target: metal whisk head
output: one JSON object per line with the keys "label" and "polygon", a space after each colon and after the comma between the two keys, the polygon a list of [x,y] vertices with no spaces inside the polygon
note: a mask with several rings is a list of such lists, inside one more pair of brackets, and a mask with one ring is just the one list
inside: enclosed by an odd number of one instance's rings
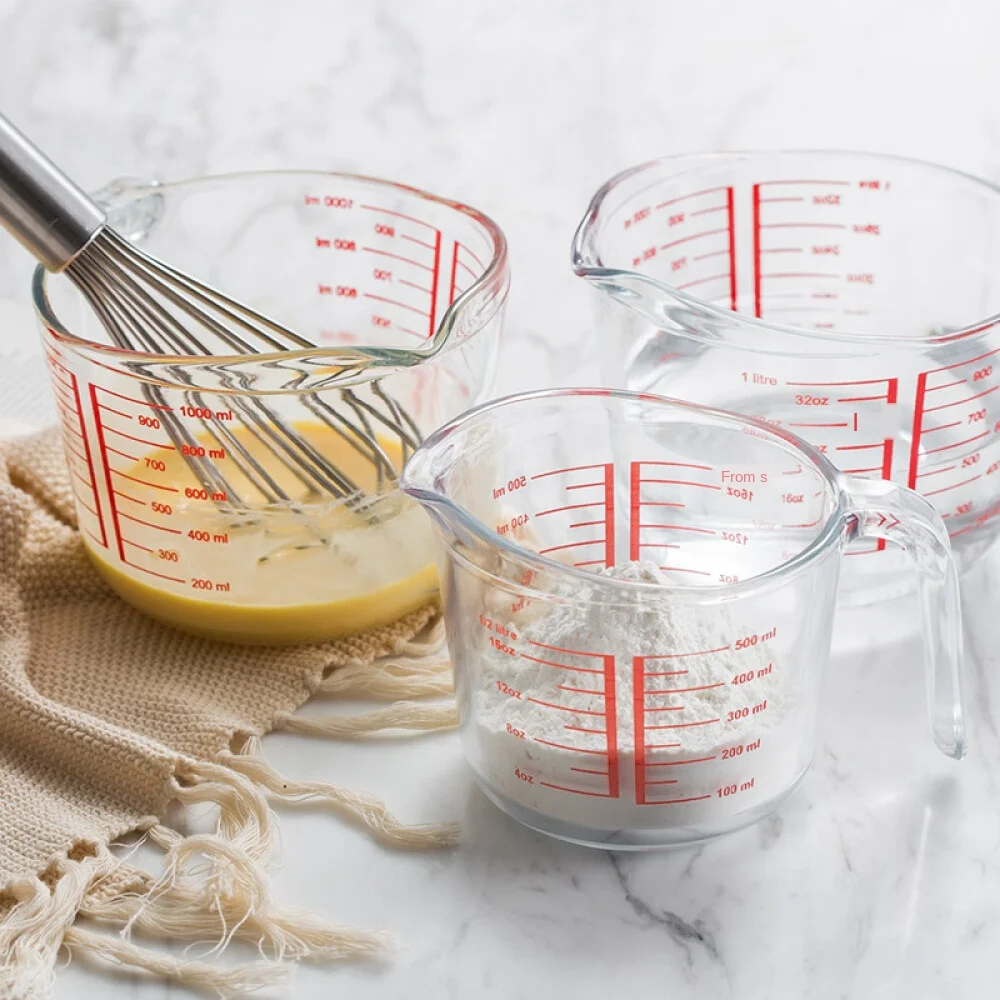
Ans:
{"label": "metal whisk head", "polygon": [[[314,347],[307,339],[139,250],[109,227],[103,227],[65,271],[79,288],[116,347],[149,353],[201,356],[268,353]],[[332,405],[326,394],[303,394],[301,402],[315,420],[329,428],[368,462],[376,472],[379,493],[396,483],[397,466],[379,439],[396,441],[403,462],[419,444],[420,432],[406,410],[374,381],[368,387],[382,406],[377,407],[350,388],[338,389],[339,405]],[[214,413],[220,406],[232,412],[246,434],[256,439],[294,472],[307,491],[347,499],[360,499],[363,489],[258,396],[234,394],[219,395],[193,389],[186,394],[190,413]],[[210,460],[192,453],[197,444],[188,421],[181,421],[166,405],[157,387],[144,387],[150,402],[159,407],[164,427],[202,485],[212,493],[225,493],[229,506],[244,506],[237,492]],[[206,417],[200,419],[206,434],[225,449],[235,466],[269,504],[292,500],[229,424]],[[189,377],[179,365],[171,373],[181,380]]]}
{"label": "metal whisk head", "polygon": [[[104,211],[0,115],[0,221],[49,271],[64,271],[83,294],[116,348],[157,355],[203,357],[266,354],[316,347],[302,336],[136,248],[108,225]],[[248,392],[247,377],[236,372],[224,377],[218,395],[196,387],[185,365],[165,366],[174,382],[191,385],[184,410],[203,426],[202,444],[192,431],[192,418],[179,419],[156,386],[145,382],[143,391],[181,456],[210,496],[225,495],[227,508],[244,509],[249,505],[201,446],[213,439],[245,480],[268,504],[294,501],[260,455],[270,453],[300,481],[307,495],[332,496],[367,510],[364,488],[324,454],[260,396]],[[379,493],[396,484],[397,469],[391,451],[404,463],[419,443],[420,433],[410,414],[374,380],[363,394],[348,386],[300,395],[301,404],[311,417],[334,432],[372,468]],[[210,419],[220,407],[233,414],[232,423]]]}

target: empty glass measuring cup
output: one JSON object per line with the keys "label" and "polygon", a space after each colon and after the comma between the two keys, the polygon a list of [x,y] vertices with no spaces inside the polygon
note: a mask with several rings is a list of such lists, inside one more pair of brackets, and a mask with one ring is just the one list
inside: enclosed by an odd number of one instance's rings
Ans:
{"label": "empty glass measuring cup", "polygon": [[[469,207],[391,182],[343,174],[284,171],[205,178],[169,184],[116,183],[103,193],[111,224],[125,237],[294,329],[317,345],[314,349],[218,357],[160,355],[117,349],[77,288],[64,276],[37,270],[33,290],[72,478],[81,535],[98,571],[122,597],[151,616],[200,635],[243,642],[288,643],[320,641],[384,624],[433,599],[437,590],[432,531],[422,511],[396,488],[395,473],[419,438],[481,398],[491,385],[509,280],[505,237],[493,222]],[[317,454],[353,485],[343,490],[327,475],[311,475]],[[362,437],[376,441],[378,462],[359,444]]]}
{"label": "empty glass measuring cup", "polygon": [[[603,376],[607,384],[663,393],[753,415],[802,435],[845,472],[902,483],[930,498],[947,524],[960,568],[964,568],[996,538],[1000,519],[1000,191],[995,185],[941,167],[899,158],[849,153],[779,152],[668,157],[625,171],[606,183],[595,195],[573,241],[573,267],[598,290]],[[876,591],[891,591],[902,566],[881,538],[853,547],[844,587],[847,599],[866,600]]]}
{"label": "empty glass measuring cup", "polygon": [[965,746],[960,677],[962,650],[957,578],[945,528],[929,503],[898,484],[847,477],[802,440],[755,420],[673,400],[619,390],[565,389],[513,396],[472,410],[430,436],[405,468],[401,487],[427,507],[437,527],[449,642],[455,664],[464,751],[485,793],[509,814],[537,830],[586,844],[636,848],[695,842],[736,829],[767,814],[801,780],[813,753],[821,685],[828,658],[841,554],[853,539],[884,539],[909,554],[918,579],[926,653],[925,668],[932,739],[945,754],[959,759]]}

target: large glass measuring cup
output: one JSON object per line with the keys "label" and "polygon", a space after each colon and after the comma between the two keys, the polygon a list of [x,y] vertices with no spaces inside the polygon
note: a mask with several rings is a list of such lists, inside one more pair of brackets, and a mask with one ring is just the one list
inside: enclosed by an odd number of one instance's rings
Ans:
{"label": "large glass measuring cup", "polygon": [[961,636],[957,578],[944,525],[929,503],[900,485],[845,476],[801,440],[763,423],[703,407],[625,391],[568,389],[515,396],[474,409],[432,435],[407,465],[401,486],[429,510],[439,531],[447,628],[455,667],[465,753],[485,793],[511,815],[544,832],[587,844],[638,847],[686,843],[730,831],[765,815],[804,776],[813,752],[821,684],[828,658],[841,554],[853,539],[883,539],[909,554],[921,593],[931,733],[940,750],[957,759],[965,751],[960,678]]}
{"label": "large glass measuring cup", "polygon": [[[387,182],[339,174],[282,172],[211,178],[165,185],[119,182],[103,193],[112,226],[153,253],[282,322],[321,346],[314,350],[220,358],[158,356],[117,350],[70,280],[36,271],[34,295],[63,431],[82,537],[99,571],[122,597],[153,616],[196,633],[243,642],[314,642],[389,622],[433,597],[437,589],[431,529],[424,515],[342,435],[316,419],[319,406],[370,430],[395,466],[403,464],[400,439],[379,436],[398,404],[412,419],[417,436],[428,432],[481,398],[491,385],[509,277],[504,236],[490,220],[470,208]],[[302,481],[267,443],[281,420],[359,486],[365,495],[346,501],[312,480]],[[256,479],[277,483],[269,500],[245,475],[255,460],[265,470]]]}
{"label": "large glass measuring cup", "polygon": [[[660,392],[757,416],[806,437],[844,472],[906,484],[931,500],[947,523],[961,570],[995,539],[1000,519],[1000,247],[1000,190],[988,183],[933,165],[890,157],[825,152],[698,155],[662,159],[619,174],[597,192],[573,240],[573,266],[600,291],[600,334],[604,376],[608,384]],[[872,539],[852,549],[844,587],[848,600],[892,590],[901,568],[883,539]]]}

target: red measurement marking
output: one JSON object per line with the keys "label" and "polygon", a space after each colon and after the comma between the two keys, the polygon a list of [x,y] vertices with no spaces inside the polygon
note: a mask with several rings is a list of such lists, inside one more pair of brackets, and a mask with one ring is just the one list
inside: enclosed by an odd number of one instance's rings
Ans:
{"label": "red measurement marking", "polygon": [[608,771],[573,767],[570,767],[569,770],[574,772],[595,775],[604,776],[608,776]]}
{"label": "red measurement marking", "polygon": [[930,386],[927,391],[931,392],[966,384],[966,379],[959,379],[954,381],[937,386]]}
{"label": "red measurement marking", "polygon": [[546,665],[554,668],[576,672],[581,672],[591,674],[602,674],[601,670],[580,667],[563,664],[531,656],[523,652],[519,654],[522,658],[542,665]]}
{"label": "red measurement marking", "polygon": [[835,423],[809,422],[802,422],[800,423],[789,423],[788,427],[799,427],[844,428],[850,426],[847,422]]}
{"label": "red measurement marking", "polygon": [[605,545],[605,539],[590,540],[560,544],[539,550],[539,554],[547,554],[553,552],[566,550],[594,545]]}
{"label": "red measurement marking", "polygon": [[76,499],[79,504],[87,511],[95,517],[99,517],[98,512],[87,504],[77,495]]}
{"label": "red measurement marking", "polygon": [[[888,481],[892,479],[892,467],[894,443],[893,439],[885,439],[883,443],[884,448],[882,465],[881,470],[882,479]],[[878,541],[882,542],[885,540],[881,539]]]}
{"label": "red measurement marking", "polygon": [[570,692],[603,697],[606,695],[604,690],[599,691],[592,689],[582,689],[560,684],[556,688]]}
{"label": "red measurement marking", "polygon": [[397,278],[398,284],[402,284],[415,289],[426,294],[431,294],[431,289],[413,282],[407,280],[407,279]]}
{"label": "red measurement marking", "polygon": [[711,755],[705,757],[666,762],[654,762],[647,765],[649,767],[659,767],[676,766],[706,762],[717,759],[717,755]]}
{"label": "red measurement marking", "polygon": [[128,539],[124,539],[126,544],[134,547],[146,552],[151,553],[154,551],[152,548],[145,546],[139,544],[139,543],[132,541]]}
{"label": "red measurement marking", "polygon": [[165,450],[176,451],[176,447],[172,445],[159,443],[124,433],[111,427],[107,427],[106,431],[121,437],[159,449]]}
{"label": "red measurement marking", "polygon": [[578,753],[606,757],[607,751],[589,749],[568,745],[533,737],[533,741],[545,745]]}
{"label": "red measurement marking", "polygon": [[760,275],[762,279],[795,279],[799,278],[820,279],[836,279],[841,276],[836,273],[814,272],[779,272]]}
{"label": "red measurement marking", "polygon": [[426,317],[431,316],[428,312],[417,307],[368,292],[362,293],[366,298],[397,306]]}
{"label": "red measurement marking", "polygon": [[800,196],[789,196],[787,197],[761,198],[761,203],[770,203],[793,202],[801,202],[805,200],[805,198]]}
{"label": "red measurement marking", "polygon": [[710,719],[693,722],[676,724],[664,724],[653,726],[647,726],[646,730],[663,730],[683,728],[690,728],[713,724],[722,722],[719,718]]}
{"label": "red measurement marking", "polygon": [[180,529],[174,529],[158,524],[146,521],[127,514],[123,512],[119,512],[118,517],[127,519],[136,523],[168,533],[181,536],[182,532]]}
{"label": "red measurement marking", "polygon": [[361,250],[381,256],[392,258],[419,268],[432,273],[434,269],[430,266],[413,259],[381,249],[364,246]]}
{"label": "red measurement marking", "polygon": [[681,705],[681,706],[650,707],[645,709],[646,714],[652,714],[666,712],[683,711],[685,706]]}
{"label": "red measurement marking", "polygon": [[539,784],[545,787],[581,795],[593,797],[600,797],[604,798],[613,797],[606,793],[596,792],[563,786],[543,781],[540,781]]}
{"label": "red measurement marking", "polygon": [[577,568],[581,568],[594,565],[606,566],[606,560],[602,557],[601,559],[587,560],[573,563],[573,566]]}
{"label": "red measurement marking", "polygon": [[632,661],[633,689],[634,745],[635,746],[634,767],[635,801],[638,805],[646,804],[646,770],[645,757],[646,751],[645,740],[645,713],[644,692],[646,687],[644,674],[645,666],[645,656],[634,656]]}
{"label": "red measurement marking", "polygon": [[714,490],[721,491],[722,487],[718,485],[708,484],[689,481],[666,479],[643,479],[642,482],[649,484],[663,484],[689,486]]}
{"label": "red measurement marking", "polygon": [[597,481],[586,483],[569,485],[564,488],[568,491],[604,486],[604,481]]}
{"label": "red measurement marking", "polygon": [[606,742],[608,758],[609,784],[609,797],[619,798],[620,784],[619,759],[618,749],[616,687],[617,682],[614,655],[609,654],[604,656],[604,689],[607,738]]}
{"label": "red measurement marking", "polygon": [[[954,363],[950,365],[928,370],[925,374],[934,374],[940,372],[947,371],[967,365],[972,365],[1000,353],[1000,347],[968,360]],[[978,331],[967,331],[963,336],[967,336]],[[981,329],[987,329],[994,324],[988,324]]]}
{"label": "red measurement marking", "polygon": [[[680,653],[655,655],[648,655],[643,658],[646,660],[657,660],[681,658],[706,655],[731,650],[731,645],[724,646],[703,651],[696,651]],[[673,674],[666,674],[652,675],[648,676],[669,676]],[[680,671],[674,673],[687,673],[687,671]]]}
{"label": "red measurement marking", "polygon": [[478,277],[477,272],[472,269],[472,268],[459,258],[458,261],[458,266],[462,268],[474,279]]}
{"label": "red measurement marking", "polygon": [[580,714],[595,717],[603,717],[605,713],[602,711],[596,711],[579,709],[572,707],[544,701],[529,696],[526,700],[532,703],[545,707],[566,712]]}
{"label": "red measurement marking", "polygon": [[660,209],[677,203],[684,200],[731,189],[722,186],[689,193],[663,202],[656,205],[656,209]]}
{"label": "red measurement marking", "polygon": [[138,457],[129,454],[109,446],[107,449],[107,451],[118,455],[134,462],[138,461]]}
{"label": "red measurement marking", "polygon": [[113,523],[115,531],[119,556],[122,562],[125,562],[125,555],[117,509],[114,497],[114,489],[110,465],[105,452],[106,444],[100,412],[100,404],[97,398],[97,386],[91,383],[90,390],[91,403],[101,454]]}
{"label": "red measurement marking", "polygon": [[97,387],[101,391],[113,397],[155,410],[170,411],[174,408],[169,406],[151,403],[145,400],[135,399],[102,387]]}
{"label": "red measurement marking", "polygon": [[850,186],[850,181],[834,180],[795,179],[783,180],[769,180],[761,182],[758,186],[793,185],[837,186]]}
{"label": "red measurement marking", "polygon": [[722,211],[728,211],[728,205],[721,205],[690,212],[689,212],[687,217],[691,218],[702,215],[711,214]]}
{"label": "red measurement marking", "polygon": [[111,469],[110,472],[136,483],[154,488],[163,491],[177,493],[179,489],[142,480],[128,475],[116,469]]}
{"label": "red measurement marking", "polygon": [[701,464],[663,461],[642,461],[635,464],[642,466],[688,468],[706,471],[713,471],[713,467]]}
{"label": "red measurement marking", "polygon": [[760,184],[754,184],[752,190],[753,229],[754,281],[754,315],[760,319],[762,315],[761,282],[761,253]]}
{"label": "red measurement marking", "polygon": [[532,481],[555,475],[578,471],[583,471],[605,467],[604,463],[563,468],[541,473],[530,477]]}
{"label": "red measurement marking", "polygon": [[148,502],[143,501],[117,490],[113,490],[114,495],[118,496],[140,505],[146,506]]}
{"label": "red measurement marking", "polygon": [[[64,440],[64,447],[82,463],[86,464],[86,455],[80,452],[68,441]],[[92,485],[89,482],[88,485]]]}
{"label": "red measurement marking", "polygon": [[957,405],[961,405],[970,402],[988,395],[1000,388],[1000,386],[994,386],[978,394],[959,400],[937,406],[926,408],[924,412],[928,413],[943,409],[949,408]]}
{"label": "red measurement marking", "polygon": [[153,576],[173,582],[184,583],[188,582],[183,578],[177,578],[150,570],[150,569],[129,562],[122,557],[122,561],[124,564]]}
{"label": "red measurement marking", "polygon": [[990,431],[985,431],[973,437],[965,440],[926,451],[925,454],[928,455],[937,453],[965,445],[989,436]]}
{"label": "red measurement marking", "polygon": [[485,266],[483,262],[472,249],[463,244],[459,243],[459,245],[477,264],[481,269],[485,270]]}
{"label": "red measurement marking", "polygon": [[436,230],[434,253],[434,258],[431,299],[430,304],[428,339],[434,336],[436,326],[436,321],[438,289],[438,283],[440,267],[441,245],[441,234],[440,230]]}
{"label": "red measurement marking", "polygon": [[532,640],[528,640],[532,646],[566,654],[594,658],[604,658],[605,654],[585,651],[555,646]]}
{"label": "red measurement marking", "polygon": [[645,691],[646,696],[669,695],[715,689],[727,686],[724,682],[710,684],[690,687],[677,689],[678,688],[665,689],[657,691]]}
{"label": "red measurement marking", "polygon": [[[958,467],[955,465],[937,469],[927,472],[923,472],[918,474],[917,478],[924,478],[942,474],[953,470]],[[948,516],[946,513],[941,516]]]}
{"label": "red measurement marking", "polygon": [[665,565],[657,567],[664,571],[681,572],[705,576],[713,576],[711,572],[684,567]]}
{"label": "red measurement marking", "polygon": [[920,453],[920,442],[927,385],[928,372],[922,372],[918,375],[914,412],[908,480],[908,488],[915,489],[918,476],[918,468]]}
{"label": "red measurement marking", "polygon": [[923,494],[925,498],[959,488],[974,482],[982,478],[982,473],[968,479],[955,483],[949,485],[945,487],[930,491],[925,491]]}
{"label": "red measurement marking", "polygon": [[631,561],[638,561],[640,547],[639,534],[641,480],[640,475],[641,463],[633,460],[630,464],[630,484],[629,493],[630,497],[629,520],[629,557]]}
{"label": "red measurement marking", "polygon": [[606,568],[612,568],[615,564],[616,539],[615,528],[614,468],[613,463],[605,463],[605,493],[604,497],[605,507],[604,525],[605,529],[605,562]]}
{"label": "red measurement marking", "polygon": [[400,233],[400,238],[419,245],[431,250],[435,250],[435,244],[424,241],[405,233]]}
{"label": "red measurement marking", "polygon": [[782,248],[769,248],[761,250],[761,254],[794,253],[799,253],[803,252],[803,248],[799,247],[784,247]]}
{"label": "red measurement marking", "polygon": [[549,509],[537,513],[534,517],[540,517],[555,513],[604,506],[604,501],[597,501],[593,502],[567,505],[561,507]]}
{"label": "red measurement marking", "polygon": [[457,241],[453,241],[453,246],[452,261],[450,279],[450,288],[449,301],[454,302],[456,295],[456,283],[458,260],[458,253],[459,245]]}
{"label": "red measurement marking", "polygon": [[425,221],[402,213],[377,206],[361,204],[360,209],[378,212],[405,219],[416,224],[423,226],[428,229],[435,230],[434,226]]}
{"label": "red measurement marking", "polygon": [[659,779],[655,780],[647,780],[645,784],[648,786],[658,786],[678,784],[679,783],[677,779]]}
{"label": "red measurement marking", "polygon": [[723,227],[717,229],[709,230],[694,234],[671,242],[660,246],[659,250],[666,250],[688,242],[709,236],[716,235],[727,232],[727,228]]}
{"label": "red measurement marking", "polygon": [[787,222],[783,223],[778,223],[764,224],[759,228],[764,229],[812,228],[833,229],[842,230],[848,227],[844,224],[825,223],[813,222]]}
{"label": "red measurement marking", "polygon": [[98,406],[102,409],[128,419],[133,419],[132,415],[99,403]]}
{"label": "red measurement marking", "polygon": [[592,526],[601,525],[606,522],[602,519],[599,520],[580,522],[569,525],[570,529]]}
{"label": "red measurement marking", "polygon": [[681,804],[711,799],[711,795],[704,795],[700,796],[689,797],[672,800],[651,800],[646,804],[655,805],[664,805]]}
{"label": "red measurement marking", "polygon": [[639,529],[664,529],[693,532],[711,535],[717,534],[714,529],[707,529],[684,525],[668,524],[655,524],[649,523],[639,525]]}
{"label": "red measurement marking", "polygon": [[677,290],[681,290],[705,283],[730,277],[730,272],[721,273],[680,284],[674,286]]}

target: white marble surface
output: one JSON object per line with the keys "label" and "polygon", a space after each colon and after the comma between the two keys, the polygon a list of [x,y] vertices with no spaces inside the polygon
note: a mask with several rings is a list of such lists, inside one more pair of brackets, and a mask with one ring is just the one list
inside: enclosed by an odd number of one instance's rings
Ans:
{"label": "white marble surface", "polygon": [[[567,266],[569,237],[593,189],[614,171],[657,155],[691,150],[789,146],[863,148],[926,157],[1000,180],[1000,67],[995,58],[1000,9],[984,0],[956,5],[934,0],[847,0],[836,5],[787,0],[748,3],[560,0],[365,2],[230,0],[0,0],[0,107],[89,187],[121,174],[170,178],[244,168],[313,167],[355,170],[405,181],[467,201],[493,215],[509,235],[514,273],[501,390],[586,379],[594,349],[586,296]],[[287,810],[278,887],[287,902],[316,907],[339,921],[391,929],[406,947],[384,966],[301,969],[293,996],[472,998],[666,996],[682,1000],[859,1000],[993,994],[1000,927],[1000,741],[989,709],[996,663],[989,562],[966,585],[973,651],[973,756],[957,765],[936,754],[924,732],[918,640],[908,632],[916,610],[910,601],[841,620],[815,768],[780,813],[759,826],[693,852],[614,856],[548,841],[514,825],[475,792],[454,736],[350,747],[275,736],[264,743],[270,759],[289,774],[324,778],[383,794],[405,819],[460,816],[467,831],[461,850],[435,856],[390,854],[318,810]],[[182,991],[70,967],[59,978],[59,999],[180,997]],[[0,248],[0,293],[24,300],[28,262],[7,245]]]}

